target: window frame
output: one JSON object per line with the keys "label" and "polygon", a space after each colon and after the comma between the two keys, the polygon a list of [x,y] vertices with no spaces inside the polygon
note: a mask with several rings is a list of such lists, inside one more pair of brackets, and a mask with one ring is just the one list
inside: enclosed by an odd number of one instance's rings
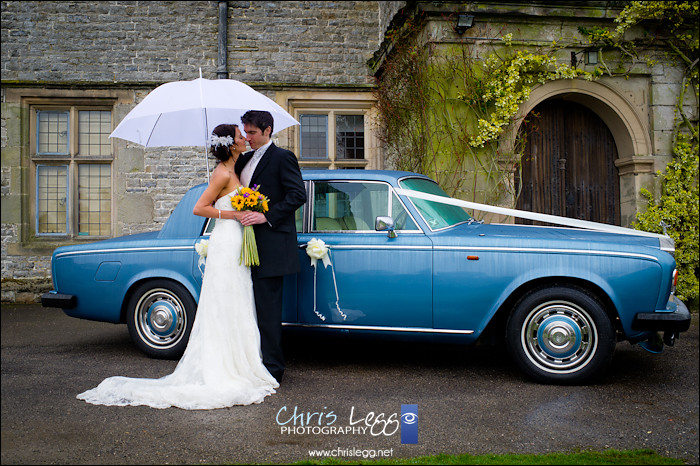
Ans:
{"label": "window frame", "polygon": [[416,227],[414,230],[395,230],[403,234],[423,234],[421,227],[411,212],[399,197],[391,184],[385,181],[377,180],[358,180],[336,179],[330,179],[326,180],[314,180],[311,184],[308,200],[311,204],[310,208],[304,211],[308,211],[307,215],[304,219],[304,232],[316,234],[336,234],[340,233],[345,234],[386,234],[386,231],[378,231],[374,229],[374,225],[370,225],[370,230],[319,230],[313,228],[314,220],[316,212],[316,205],[315,198],[316,188],[319,183],[323,183],[327,184],[334,183],[354,183],[383,185],[387,187],[387,197],[388,215],[394,218],[394,199],[398,202]]}
{"label": "window frame", "polygon": [[[330,116],[326,113],[315,111],[310,111],[308,112],[300,112],[297,119],[300,123],[299,135],[298,142],[299,146],[298,157],[300,161],[308,162],[325,161],[330,161],[331,143],[329,136],[330,132],[330,126],[329,122]],[[301,130],[303,123],[303,117],[307,117],[310,116],[326,116],[325,125],[325,144],[326,156],[310,157],[304,158],[302,155],[304,151],[303,138],[302,140],[303,131]]]}
{"label": "window frame", "polygon": [[[366,149],[365,138],[367,133],[367,129],[365,123],[367,116],[363,114],[356,113],[340,112],[336,112],[334,120],[335,128],[334,134],[334,138],[336,142],[335,147],[336,154],[335,155],[336,161],[343,162],[354,160],[365,160],[366,159],[367,147]],[[363,131],[362,132],[362,155],[363,155],[362,159],[359,159],[355,157],[348,158],[344,156],[339,156],[338,152],[340,147],[338,143],[338,116],[354,117],[361,116],[362,118]],[[357,150],[357,146],[354,146],[352,149]],[[358,138],[355,135],[354,138]]]}
{"label": "window frame", "polygon": [[[79,116],[81,111],[109,111],[111,116],[111,132],[114,128],[115,106],[117,99],[109,98],[32,98],[27,101],[29,120],[29,189],[30,197],[29,208],[30,232],[35,239],[52,241],[63,239],[74,241],[93,241],[112,237],[115,231],[116,212],[115,207],[115,144],[110,138],[110,153],[106,155],[86,155],[79,152],[80,143]],[[105,164],[110,166],[110,219],[107,233],[97,235],[79,234],[79,166],[83,164]],[[40,184],[38,177],[41,166],[67,166],[66,221],[66,233],[39,233],[39,212],[38,197]],[[68,153],[39,153],[39,112],[68,112]]]}
{"label": "window frame", "polygon": [[[33,205],[35,210],[34,217],[34,232],[37,237],[63,237],[67,235],[67,233],[39,233],[39,211],[37,208],[39,196],[39,183],[37,179],[40,175],[40,168],[45,167],[66,167],[65,173],[66,181],[66,203],[71,206],[71,190],[70,167],[64,164],[56,164],[38,163],[34,165],[35,175],[35,189],[34,194],[35,196]],[[70,226],[72,219],[72,213],[66,208],[66,222],[65,224],[66,232],[70,231]]]}
{"label": "window frame", "polygon": [[[289,144],[297,155],[301,168],[325,168],[329,169],[356,168],[364,169],[370,165],[371,158],[377,156],[373,153],[370,139],[373,135],[371,123],[374,102],[367,100],[296,99],[290,98],[288,102],[291,112],[297,121],[301,121],[301,115],[325,115],[327,119],[327,158],[303,158],[301,150],[301,130],[299,126],[290,128]],[[355,115],[363,117],[364,151],[364,159],[347,159],[337,157],[336,126],[336,115]]]}

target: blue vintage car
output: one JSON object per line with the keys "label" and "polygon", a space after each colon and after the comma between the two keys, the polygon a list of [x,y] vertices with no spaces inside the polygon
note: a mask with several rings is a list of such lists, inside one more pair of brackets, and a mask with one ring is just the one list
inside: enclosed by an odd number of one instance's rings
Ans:
{"label": "blue vintage car", "polygon": [[[616,342],[626,340],[657,352],[690,327],[690,313],[673,294],[676,274],[671,238],[627,235],[570,228],[481,223],[457,206],[406,196],[406,191],[448,196],[427,176],[404,172],[352,170],[304,170],[308,201],[297,213],[298,244],[302,263],[301,273],[285,278],[283,326],[317,332],[332,332],[471,344],[480,341],[504,341],[518,366],[530,377],[546,383],[582,383],[600,374],[612,358]],[[55,249],[52,259],[53,290],[42,297],[43,306],[62,308],[71,317],[126,324],[134,343],[151,356],[177,359],[185,349],[196,310],[202,279],[195,244],[209,235],[215,221],[192,215],[193,206],[207,185],[190,188],[161,230]],[[322,240],[328,248],[326,267],[320,259],[314,268],[305,247],[313,240]]]}

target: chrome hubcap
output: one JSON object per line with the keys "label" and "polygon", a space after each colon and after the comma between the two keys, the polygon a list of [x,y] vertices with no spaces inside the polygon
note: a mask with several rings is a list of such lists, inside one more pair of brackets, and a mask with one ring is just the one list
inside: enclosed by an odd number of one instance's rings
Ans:
{"label": "chrome hubcap", "polygon": [[148,324],[155,333],[159,335],[164,336],[171,334],[176,326],[177,320],[177,312],[174,306],[170,302],[160,301],[151,305],[147,312],[147,318]]}
{"label": "chrome hubcap", "polygon": [[598,339],[596,329],[592,319],[586,311],[571,303],[565,302],[550,302],[541,305],[530,312],[526,319],[522,328],[521,342],[528,358],[541,369],[553,373],[568,373],[577,371],[589,363],[595,353]]}
{"label": "chrome hubcap", "polygon": [[176,345],[183,336],[187,318],[184,305],[176,295],[167,289],[153,289],[143,295],[136,306],[135,313],[137,328],[142,340],[151,347],[159,349],[167,349]]}

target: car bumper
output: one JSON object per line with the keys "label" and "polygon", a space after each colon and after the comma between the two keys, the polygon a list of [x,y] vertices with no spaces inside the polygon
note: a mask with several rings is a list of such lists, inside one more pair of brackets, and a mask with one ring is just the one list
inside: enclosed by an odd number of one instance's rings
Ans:
{"label": "car bumper", "polygon": [[664,312],[642,313],[637,314],[633,321],[632,326],[633,330],[650,331],[681,332],[687,331],[690,327],[691,317],[690,313],[684,303],[674,296],[669,302],[669,308],[676,308],[671,312]]}
{"label": "car bumper", "polygon": [[65,309],[71,309],[75,307],[77,303],[77,299],[74,295],[64,294],[58,293],[53,291],[43,294],[41,297],[41,302],[43,307],[49,307]]}

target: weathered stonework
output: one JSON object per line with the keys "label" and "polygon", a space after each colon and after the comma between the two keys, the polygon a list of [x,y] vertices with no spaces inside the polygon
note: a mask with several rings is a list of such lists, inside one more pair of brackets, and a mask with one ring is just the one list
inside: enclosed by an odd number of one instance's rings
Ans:
{"label": "weathered stonework", "polygon": [[[519,122],[538,104],[546,100],[563,96],[594,111],[609,128],[617,145],[620,192],[620,218],[622,226],[630,226],[638,213],[645,208],[646,202],[639,192],[643,187],[658,195],[660,191],[658,174],[672,159],[672,141],[677,102],[683,75],[682,65],[671,62],[663,49],[640,50],[639,59],[630,65],[627,77],[604,76],[591,83],[581,80],[557,80],[533,87],[530,97],[521,107],[515,120]],[[588,46],[588,41],[579,30],[580,26],[588,27],[599,26],[614,27],[613,21],[626,3],[597,1],[577,2],[522,2],[405,2],[406,8],[394,18],[393,23],[397,28],[413,17],[422,18],[411,37],[418,45],[429,47],[435,60],[455,47],[468,47],[478,61],[487,57],[493,47],[500,47],[500,37],[511,33],[514,47],[533,51],[540,47],[549,47],[554,42],[572,44],[570,48],[559,50],[555,55],[560,63],[570,63],[570,54],[580,52]],[[393,38],[387,36],[370,62],[374,72],[380,72],[382,61],[391,55]],[[458,13],[468,13],[475,16],[473,27],[458,35],[454,29]],[[687,92],[684,111],[689,118],[698,120],[698,107],[692,92]],[[457,195],[467,197],[485,190],[486,184],[457,191]],[[504,138],[506,146],[516,140],[519,128],[513,124]],[[618,52],[606,51],[604,58],[612,67],[618,63]],[[627,32],[625,38],[643,37],[644,31],[638,27]],[[398,10],[394,4],[380,6],[383,15]],[[595,66],[581,63],[576,66],[592,72]],[[503,205],[510,206],[515,202],[504,196]],[[513,147],[501,147],[504,153],[509,153]],[[657,64],[648,65],[647,58]]]}
{"label": "weathered stonework", "polygon": [[[24,1],[3,1],[2,6],[2,80],[38,83],[75,82],[122,83],[139,82],[163,82],[197,78],[200,66],[205,77],[214,77],[217,66],[218,1],[81,2],[77,1],[42,2]],[[330,85],[365,85],[373,82],[364,63],[377,48],[380,38],[377,2],[267,1],[229,1],[228,6],[228,58],[230,77],[248,83],[296,83]]]}
{"label": "weathered stonework", "polygon": [[[112,98],[114,126],[159,83],[199,78],[199,69],[208,80],[217,78],[219,1],[86,2],[70,1],[45,2],[3,1],[1,37],[2,115],[0,119],[2,218],[2,301],[32,300],[50,288],[50,255],[53,248],[65,242],[35,239],[29,227],[28,189],[31,184],[31,166],[28,158],[27,99],[83,96]],[[293,89],[312,93],[316,90],[371,91],[374,80],[365,64],[381,41],[378,2],[270,1],[229,1],[227,11],[227,57],[229,78],[243,81],[274,99],[278,91]],[[204,148],[144,148],[122,140],[113,140],[113,237],[160,229],[186,191],[194,185],[207,182]],[[274,141],[288,143],[288,137],[281,133]]]}

